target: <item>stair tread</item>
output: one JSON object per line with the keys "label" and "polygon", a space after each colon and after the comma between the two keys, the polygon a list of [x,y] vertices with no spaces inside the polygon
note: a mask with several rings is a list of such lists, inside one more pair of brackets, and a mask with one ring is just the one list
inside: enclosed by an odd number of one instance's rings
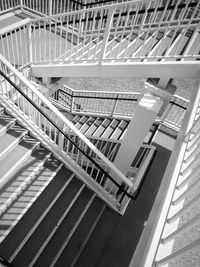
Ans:
{"label": "stair tread", "polygon": [[101,124],[103,120],[103,118],[98,117],[94,122],[88,129],[85,133],[87,135],[91,136],[98,128]]}
{"label": "stair tread", "polygon": [[79,257],[75,265],[75,267],[86,267],[84,266],[91,267],[96,266],[99,262],[106,246],[121,217],[122,216],[112,210],[108,207],[106,207],[92,234],[85,247]]}
{"label": "stair tread", "polygon": [[71,174],[71,171],[70,171],[64,167],[62,167],[48,185],[45,189],[39,196],[37,199],[27,211],[21,219],[3,241],[0,245],[0,250],[2,254],[3,255],[7,258],[9,258],[18,246],[28,233],[38,219],[51,202],[57,193],[63,186],[67,181]]}
{"label": "stair tread", "polygon": [[119,140],[121,136],[127,127],[128,126],[128,122],[124,120],[122,120],[118,126],[114,131],[110,137],[111,139],[115,139]]}
{"label": "stair tread", "polygon": [[77,200],[76,201],[71,208],[69,212],[61,224],[58,228],[56,232],[53,236],[49,243],[47,245],[45,249],[40,256],[34,265],[35,266],[43,266],[45,262],[49,267],[51,263],[54,259],[54,258],[65,241],[68,240],[72,230],[79,218],[81,213],[90,199],[93,194],[90,190],[85,188],[81,193]]}
{"label": "stair tread", "polygon": [[[62,215],[65,211],[67,207],[80,187],[80,183],[76,183],[78,182],[74,178],[67,188],[60,197],[39,226],[37,228],[33,235],[30,238],[23,248],[22,252],[17,255],[13,262],[14,265],[21,264],[20,267],[27,266],[29,264],[35,254],[42,245],[45,240],[53,229]],[[51,257],[55,255],[55,250],[60,248],[59,247],[66,238],[77,219],[80,213],[90,198],[92,194],[91,190],[85,189],[83,194],[81,191],[81,195],[77,200],[72,207],[64,220],[58,228],[55,235],[52,238],[50,243],[52,250],[53,248],[54,253],[50,250],[48,258],[45,257],[45,265],[48,266],[48,263]],[[48,244],[46,249],[49,248]],[[38,266],[35,263],[34,266]],[[24,258],[26,254],[26,259]]]}
{"label": "stair tread", "polygon": [[90,126],[92,125],[95,120],[95,118],[93,117],[89,117],[89,118],[82,126],[79,130],[84,134],[85,134],[85,133]]}
{"label": "stair tread", "polygon": [[11,144],[19,137],[27,131],[28,130],[26,130],[19,126],[15,126],[10,128],[1,136],[0,141],[0,154]]}
{"label": "stair tread", "polygon": [[[12,219],[10,219],[10,227],[9,231],[11,230],[13,223],[17,222],[19,216],[22,216],[27,210],[28,206],[34,202],[39,194],[44,190],[47,185],[48,181],[51,177],[52,173],[56,170],[57,166],[55,164],[51,164],[52,160],[49,160],[50,162],[43,165],[43,166],[40,170],[33,178],[33,180],[25,181],[30,178],[29,177],[25,178],[23,184],[24,185],[22,188],[18,188],[17,193],[15,192],[10,192],[13,193],[13,201],[6,207],[6,211],[1,217],[0,222],[5,220],[5,219],[11,215],[12,215]],[[36,186],[34,183],[36,182],[39,177],[40,180],[40,177],[44,177],[43,183]],[[17,203],[22,203],[25,205],[17,205]]]}
{"label": "stair tread", "polygon": [[72,121],[75,125],[81,118],[81,116],[79,115],[75,115],[75,116]]}
{"label": "stair tread", "polygon": [[78,129],[80,129],[84,123],[88,120],[89,117],[88,116],[84,116],[82,117],[81,117],[79,121],[75,124],[75,127]]}
{"label": "stair tread", "polygon": [[114,119],[111,123],[107,128],[104,133],[103,133],[101,137],[104,138],[109,138],[112,134],[116,128],[119,124],[119,120]]}
{"label": "stair tread", "polygon": [[108,126],[111,122],[111,120],[107,118],[105,119],[104,119],[102,123],[98,128],[93,134],[93,136],[100,137],[101,137],[104,132]]}
{"label": "stair tread", "polygon": [[38,147],[38,148],[34,150],[31,154],[21,165],[20,170],[19,170],[15,173],[12,175],[11,182],[6,185],[1,189],[0,190],[0,198],[1,200],[2,192],[8,191],[11,186],[15,186],[19,185],[24,181],[24,177],[27,177],[38,165],[41,162],[41,160],[42,162],[49,152],[45,149],[42,147]]}
{"label": "stair tread", "polygon": [[[16,163],[20,161],[20,159],[34,147],[38,142],[37,140],[29,137],[25,138],[21,141],[21,142],[5,155],[6,156],[2,158],[0,163],[1,163],[0,177],[3,177]],[[4,180],[0,181],[3,182],[3,181]]]}
{"label": "stair tread", "polygon": [[86,213],[71,239],[66,247],[63,251],[60,257],[55,266],[62,266],[67,265],[65,266],[70,266],[80,249],[82,244],[87,236],[88,233],[92,227],[98,215],[101,211],[102,207],[105,204],[100,199],[96,198],[95,198]]}

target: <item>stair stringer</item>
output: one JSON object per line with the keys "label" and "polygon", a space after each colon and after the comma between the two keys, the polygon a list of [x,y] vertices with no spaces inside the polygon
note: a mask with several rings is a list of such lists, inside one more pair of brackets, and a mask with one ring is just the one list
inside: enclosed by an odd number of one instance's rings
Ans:
{"label": "stair stringer", "polygon": [[118,202],[110,195],[103,190],[83,169],[79,167],[80,166],[68,156],[62,152],[58,150],[58,149],[49,138],[44,135],[39,129],[35,127],[32,121],[27,118],[24,114],[15,108],[12,102],[0,95],[1,104],[2,104],[8,113],[17,119],[18,124],[19,124],[26,128],[31,134],[35,138],[47,149],[52,152],[55,157],[62,162],[68,168],[84,183],[92,190],[104,201],[113,209],[121,214],[125,213],[124,212],[124,208],[121,212],[120,207]]}

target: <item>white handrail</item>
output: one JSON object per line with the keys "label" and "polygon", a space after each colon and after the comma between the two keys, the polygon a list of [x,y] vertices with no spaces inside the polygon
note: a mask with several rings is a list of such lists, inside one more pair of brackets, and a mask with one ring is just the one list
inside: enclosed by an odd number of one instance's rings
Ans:
{"label": "white handrail", "polygon": [[89,148],[97,154],[99,158],[103,161],[105,165],[109,167],[116,176],[120,178],[120,180],[124,182],[127,186],[132,187],[132,184],[128,178],[112,163],[88,140],[81,132],[77,130],[77,129],[73,124],[73,123],[68,120],[63,114],[56,109],[54,105],[49,102],[30,82],[20,73],[1,55],[0,56],[0,61],[2,61],[18,78],[20,80],[36,95],[37,95],[48,108],[53,111],[62,122],[73,131],[75,135],[79,137]]}
{"label": "white handrail", "polygon": [[[101,64],[101,62],[132,62],[145,59],[151,60],[163,60],[167,59],[173,61],[178,59],[185,60],[195,60],[200,57],[199,52],[200,47],[193,48],[188,36],[193,31],[200,31],[199,26],[200,21],[198,17],[194,16],[197,9],[200,8],[200,3],[194,3],[190,0],[181,8],[185,9],[179,12],[179,5],[182,6],[182,1],[178,0],[175,5],[173,10],[164,9],[165,15],[159,16],[158,6],[164,8],[161,0],[155,1],[143,1],[139,0],[125,2],[64,13],[31,20],[29,24],[25,22],[22,27],[33,30],[22,37],[23,41],[26,44],[29,54],[33,55],[30,63],[28,56],[23,62],[19,62],[18,65],[43,62],[59,62],[74,63],[92,62]],[[11,38],[11,43],[17,44],[10,47],[9,43],[1,43],[4,47],[2,53],[10,62],[9,58],[16,54],[20,54],[16,47],[22,41],[18,41],[17,34]],[[160,48],[154,55],[148,56],[149,52],[154,42],[158,44]],[[111,37],[113,42],[117,40],[124,43],[122,49],[116,44],[109,46]],[[163,41],[164,37],[169,39],[169,30],[171,33],[170,42]],[[173,12],[173,16],[168,21],[168,12]],[[153,13],[150,17],[147,10],[151,7]],[[8,28],[4,33],[9,34],[13,31]],[[159,50],[167,51],[166,54],[158,53]],[[175,43],[173,39],[176,39],[177,47],[172,49]],[[188,18],[188,8],[192,15]],[[190,5],[196,5],[194,11]],[[184,31],[179,32],[179,28],[184,28]],[[186,53],[182,53],[183,45]],[[22,45],[22,49],[25,49],[25,44]],[[170,6],[170,0],[166,4]],[[15,66],[17,61],[13,59]],[[88,49],[88,42],[91,44]],[[179,39],[176,34],[180,35]]]}

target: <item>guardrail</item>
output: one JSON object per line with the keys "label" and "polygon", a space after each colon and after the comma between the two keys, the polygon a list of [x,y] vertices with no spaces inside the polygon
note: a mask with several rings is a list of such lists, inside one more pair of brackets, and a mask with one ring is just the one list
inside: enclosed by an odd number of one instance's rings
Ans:
{"label": "guardrail", "polygon": [[[67,162],[68,166],[74,170],[82,179],[92,187],[94,191],[98,194],[111,206],[117,210],[122,210],[128,199],[132,197],[131,188],[133,187],[133,183],[118,170],[115,165],[108,160],[88,139],[77,130],[73,124],[69,121],[30,83],[8,62],[0,55],[1,70],[0,71],[2,77],[1,82],[1,89],[0,96],[5,105],[9,105],[9,109],[11,109],[16,116],[27,124],[28,123],[32,130],[38,137],[42,138],[43,142],[48,144],[48,148],[50,148],[61,158],[63,162]],[[122,203],[118,201],[119,193],[119,188],[123,199]],[[121,189],[121,183],[126,184],[126,189]]]}
{"label": "guardrail", "polygon": [[63,84],[62,88],[57,90],[52,96],[53,100],[58,102],[59,105],[61,105],[72,113],[87,114],[87,113],[95,115],[108,116],[118,116],[118,117],[122,116],[133,117],[134,109],[138,100],[140,99],[141,95],[140,93],[127,93],[129,92],[122,93],[118,92],[98,91],[75,90]]}
{"label": "guardrail", "polygon": [[[59,108],[66,110],[73,114],[87,114],[100,116],[123,117],[130,119],[134,116],[134,110],[142,94],[138,92],[132,93],[126,92],[122,93],[118,92],[77,90],[75,90],[65,85],[64,85],[52,94],[50,98],[53,104],[59,106]],[[166,108],[164,112],[161,116],[157,118],[160,123],[176,131],[180,130],[185,114],[189,104],[188,100],[177,95],[173,95]]]}
{"label": "guardrail", "polygon": [[172,61],[179,60],[195,60],[200,58],[199,52],[200,48],[196,43],[200,34],[199,21],[200,3],[190,0],[185,3],[180,0],[173,4],[169,1],[163,6],[163,1],[143,1],[139,0],[75,11],[28,21],[24,21],[11,27],[1,30],[0,35],[0,46],[3,56],[7,58],[12,64],[21,67],[25,64],[35,63],[56,63],[60,62],[65,63],[107,63],[147,61],[164,60]]}

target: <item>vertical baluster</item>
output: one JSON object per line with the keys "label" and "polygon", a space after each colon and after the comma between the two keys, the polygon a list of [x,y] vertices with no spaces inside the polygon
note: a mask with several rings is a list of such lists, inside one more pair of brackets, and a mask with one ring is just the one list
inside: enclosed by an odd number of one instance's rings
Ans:
{"label": "vertical baluster", "polygon": [[51,28],[51,23],[53,22],[51,18],[49,18],[47,22],[49,25],[49,37],[47,37],[49,41],[50,40],[48,43],[49,48],[48,51],[49,49],[48,54],[48,59],[50,62],[51,58],[51,47],[53,43],[52,37],[51,34],[52,29]]}
{"label": "vertical baluster", "polygon": [[27,49],[28,47],[27,56],[28,54],[27,62],[29,62],[29,63],[33,61],[35,58],[33,58],[33,53],[32,55],[33,48],[32,33],[31,34],[32,29],[31,27],[31,23],[28,23],[27,28],[27,35],[26,33],[27,38],[26,36],[27,42]]}

